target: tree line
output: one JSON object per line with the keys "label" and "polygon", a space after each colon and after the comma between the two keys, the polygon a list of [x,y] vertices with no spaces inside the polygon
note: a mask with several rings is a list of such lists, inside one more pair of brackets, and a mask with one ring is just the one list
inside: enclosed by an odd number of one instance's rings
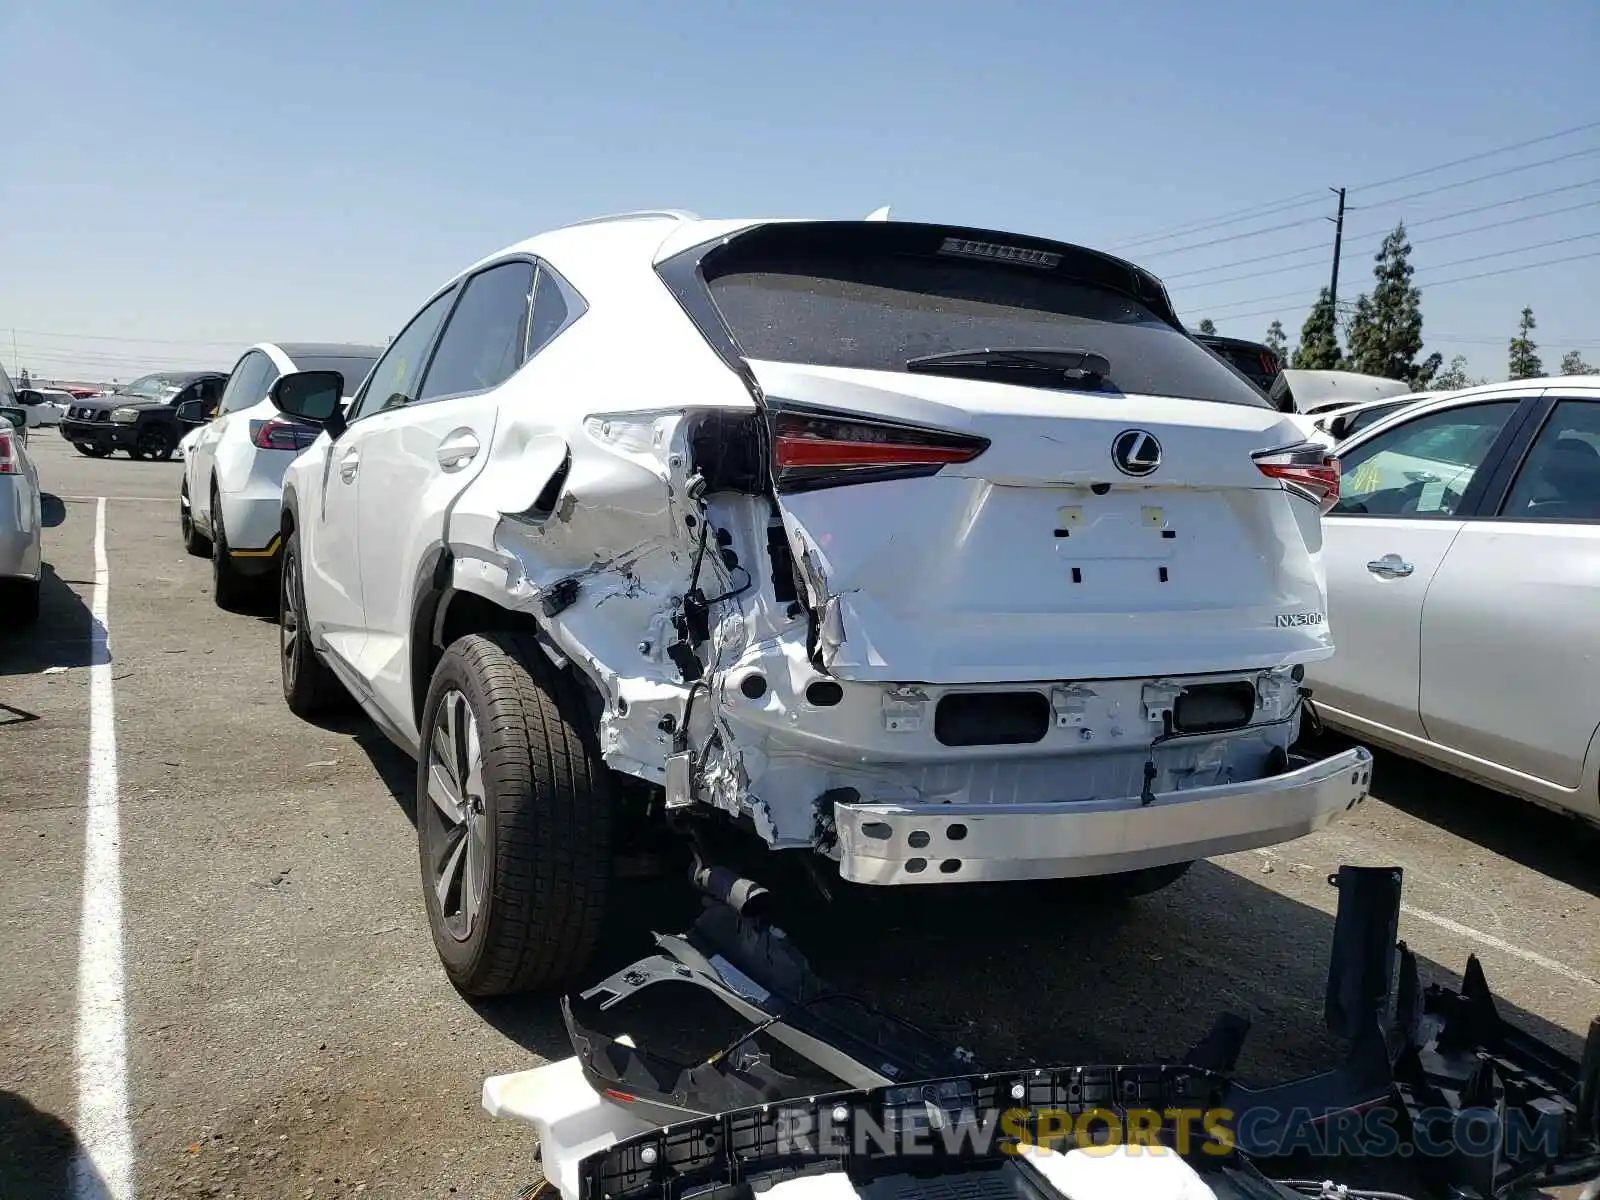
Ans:
{"label": "tree line", "polygon": [[[1446,367],[1438,351],[1420,358],[1423,349],[1421,291],[1412,281],[1411,246],[1402,221],[1386,237],[1374,260],[1373,289],[1359,296],[1346,326],[1344,347],[1340,343],[1337,315],[1330,289],[1322,287],[1301,331],[1298,345],[1290,356],[1282,322],[1273,320],[1262,342],[1282,361],[1297,369],[1340,369],[1404,381],[1414,390],[1455,390],[1488,381],[1468,377],[1466,356],[1455,355]],[[1508,347],[1508,379],[1541,377],[1547,373],[1532,334],[1537,325],[1531,308],[1525,306]],[[1577,349],[1562,356],[1558,375],[1599,374],[1600,369],[1585,362]],[[1209,317],[1199,323],[1201,333],[1216,332]]]}

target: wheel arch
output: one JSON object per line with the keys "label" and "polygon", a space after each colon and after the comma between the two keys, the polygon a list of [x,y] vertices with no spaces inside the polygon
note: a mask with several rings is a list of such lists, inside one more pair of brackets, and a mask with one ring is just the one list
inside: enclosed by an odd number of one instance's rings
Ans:
{"label": "wheel arch", "polygon": [[[420,560],[414,581],[409,645],[410,685],[413,717],[420,731],[426,698],[435,668],[448,646],[467,634],[517,630],[547,642],[549,634],[535,615],[507,607],[492,587],[468,576],[457,576],[455,557],[445,545],[434,545]],[[580,670],[569,671],[585,692],[595,692],[594,683]]]}

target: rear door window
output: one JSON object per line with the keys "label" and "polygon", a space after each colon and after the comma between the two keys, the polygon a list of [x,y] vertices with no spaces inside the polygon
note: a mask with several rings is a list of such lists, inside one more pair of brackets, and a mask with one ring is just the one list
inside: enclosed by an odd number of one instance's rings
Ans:
{"label": "rear door window", "polygon": [[1047,269],[1004,262],[858,247],[850,254],[829,254],[822,246],[786,255],[739,255],[736,241],[707,278],[707,288],[740,350],[746,357],[823,366],[904,372],[909,358],[981,348],[1089,351],[1106,357],[1111,369],[1098,388],[1101,393],[1138,393],[1269,407],[1264,396],[1195,341],[1133,298],[1112,288]]}
{"label": "rear door window", "polygon": [[494,266],[472,277],[445,328],[421,386],[419,401],[473,393],[497,387],[522,364],[535,268],[524,260]]}
{"label": "rear door window", "polygon": [[1600,521],[1600,401],[1571,399],[1559,401],[1532,445],[1516,477],[1500,515],[1502,519],[1587,522]]}
{"label": "rear door window", "polygon": [[237,411],[253,406],[263,397],[268,373],[272,363],[262,351],[252,350],[245,355],[235,367],[228,380],[219,410],[224,414]]}

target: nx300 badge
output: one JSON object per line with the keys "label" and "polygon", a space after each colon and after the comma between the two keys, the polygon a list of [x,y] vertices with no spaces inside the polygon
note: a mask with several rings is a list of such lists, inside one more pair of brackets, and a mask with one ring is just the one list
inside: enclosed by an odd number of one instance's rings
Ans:
{"label": "nx300 badge", "polygon": [[1162,453],[1159,441],[1149,432],[1138,429],[1128,429],[1118,434],[1111,445],[1111,456],[1115,466],[1123,473],[1132,476],[1144,476],[1153,472],[1161,465]]}

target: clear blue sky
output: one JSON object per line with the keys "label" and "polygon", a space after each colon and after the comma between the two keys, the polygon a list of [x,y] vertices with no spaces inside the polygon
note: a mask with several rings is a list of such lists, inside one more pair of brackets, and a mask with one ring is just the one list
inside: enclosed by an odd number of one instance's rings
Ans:
{"label": "clear blue sky", "polygon": [[[443,278],[497,247],[570,220],[623,209],[672,206],[712,215],[859,216],[887,202],[897,215],[1042,233],[1122,253],[1164,275],[1187,321],[1213,315],[1221,331],[1258,338],[1278,315],[1294,340],[1327,267],[1327,249],[1242,265],[1239,260],[1331,242],[1333,201],[1142,246],[1122,242],[1343,184],[1351,188],[1342,296],[1369,285],[1371,252],[1385,228],[1567,186],[1542,198],[1416,227],[1414,235],[1429,349],[1467,354],[1475,372],[1499,379],[1520,308],[1534,307],[1547,368],[1573,347],[1600,362],[1600,257],[1430,289],[1427,282],[1600,250],[1600,236],[1459,265],[1461,260],[1600,232],[1600,203],[1527,221],[1519,219],[1600,199],[1600,127],[1378,189],[1364,185],[1600,119],[1600,6],[1593,0],[1353,0],[1324,4],[1128,0],[1091,5],[1023,0],[811,3],[373,3],[291,0],[270,4],[11,0],[0,17],[5,178],[0,184],[0,358],[35,370],[107,378],[167,365],[226,366],[253,339],[385,340]],[[1588,149],[1596,152],[1394,204],[1404,195]],[[1180,247],[1240,232],[1254,234],[1199,250]]]}

